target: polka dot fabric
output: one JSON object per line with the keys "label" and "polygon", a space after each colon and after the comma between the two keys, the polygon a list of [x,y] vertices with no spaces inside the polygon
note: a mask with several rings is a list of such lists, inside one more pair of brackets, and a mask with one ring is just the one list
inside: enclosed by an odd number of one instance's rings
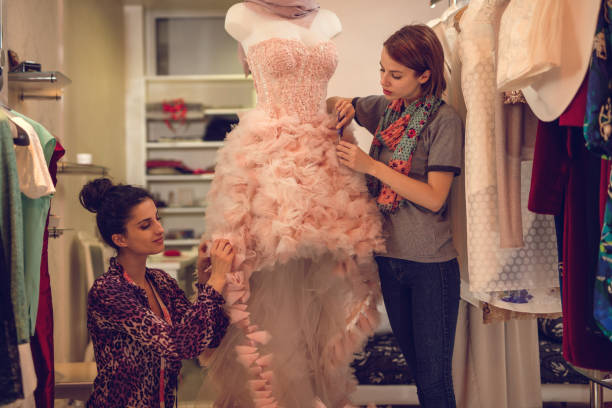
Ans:
{"label": "polka dot fabric", "polygon": [[521,198],[524,246],[520,248],[500,248],[500,237],[496,171],[495,138],[496,124],[502,109],[502,94],[496,91],[496,56],[497,32],[501,15],[508,0],[473,0],[462,17],[459,41],[459,51],[462,64],[462,88],[467,108],[465,154],[468,266],[471,291],[481,300],[502,308],[524,312],[550,313],[560,311],[555,231],[553,217],[530,213],[527,209],[531,175],[531,162],[523,162],[521,170]]}

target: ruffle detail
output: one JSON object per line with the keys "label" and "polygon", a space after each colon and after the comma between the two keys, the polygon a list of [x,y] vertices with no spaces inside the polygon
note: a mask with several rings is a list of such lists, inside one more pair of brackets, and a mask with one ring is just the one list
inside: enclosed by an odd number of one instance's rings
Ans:
{"label": "ruffle detail", "polygon": [[[320,278],[341,282],[346,291],[343,312],[344,326],[327,339],[320,352],[319,366],[323,370],[332,371],[349,364],[353,354],[373,332],[378,322],[377,303],[381,296],[372,252],[384,252],[380,215],[374,203],[369,197],[363,176],[339,164],[336,157],[337,132],[327,127],[329,117],[323,113],[306,123],[288,115],[275,120],[256,108],[240,118],[240,124],[227,137],[224,147],[219,150],[214,180],[207,198],[208,204],[206,220],[207,234],[202,239],[209,241],[220,238],[228,239],[233,245],[236,255],[224,294],[227,312],[233,325],[242,331],[231,340],[236,359],[245,369],[248,391],[253,407],[281,407],[275,391],[274,351],[267,350],[273,336],[263,327],[256,326],[250,305],[259,300],[251,298],[251,280],[254,273],[263,274],[294,261],[326,259],[331,271]],[[232,406],[222,402],[215,406]],[[284,273],[295,273],[289,267]],[[262,300],[273,303],[274,299]]]}

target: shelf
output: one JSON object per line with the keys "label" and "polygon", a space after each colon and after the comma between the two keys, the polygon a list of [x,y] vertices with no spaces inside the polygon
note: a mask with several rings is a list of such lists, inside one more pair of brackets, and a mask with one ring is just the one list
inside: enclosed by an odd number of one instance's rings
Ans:
{"label": "shelf", "polygon": [[60,72],[56,71],[51,71],[47,72],[22,72],[8,73],[8,80],[10,88],[19,92],[19,98],[23,100],[28,98],[37,99],[61,99],[61,89],[72,82],[69,78]]}
{"label": "shelf", "polygon": [[170,181],[209,181],[214,179],[214,174],[199,174],[195,175],[147,175],[146,178],[147,181],[155,181],[159,182]]}
{"label": "shelf", "polygon": [[219,148],[223,146],[224,142],[221,141],[217,142],[208,142],[199,141],[195,142],[150,142],[146,144],[146,149],[192,149],[196,148],[207,149],[214,149]]}
{"label": "shelf", "polygon": [[[182,119],[175,120],[171,118],[170,114],[165,112],[146,112],[146,120],[152,120],[159,121],[172,120],[172,122],[180,122]],[[204,112],[200,111],[201,112],[187,112],[183,120],[190,120],[188,121],[199,120],[204,120]]]}
{"label": "shelf", "polygon": [[87,165],[60,161],[58,163],[57,172],[65,174],[92,174],[104,176],[109,174],[109,169],[103,166],[93,165]]}
{"label": "shelf", "polygon": [[167,246],[194,246],[199,244],[200,240],[198,239],[165,239],[163,243]]}
{"label": "shelf", "polygon": [[163,207],[158,209],[159,214],[169,214],[167,215],[176,214],[203,214],[207,211],[205,207]]}
{"label": "shelf", "polygon": [[245,112],[253,108],[214,108],[216,109],[211,108],[209,109],[204,109],[204,114],[213,116],[214,115],[233,115],[231,114],[237,115],[238,113]]}
{"label": "shelf", "polygon": [[65,228],[49,227],[48,229],[48,233],[50,238],[57,238],[61,236],[62,236],[65,231],[70,231],[74,229],[72,228]]}
{"label": "shelf", "polygon": [[203,82],[207,81],[212,82],[243,81],[252,81],[252,77],[246,77],[241,74],[229,74],[225,75],[166,75],[146,76],[144,81],[153,83],[154,82]]}

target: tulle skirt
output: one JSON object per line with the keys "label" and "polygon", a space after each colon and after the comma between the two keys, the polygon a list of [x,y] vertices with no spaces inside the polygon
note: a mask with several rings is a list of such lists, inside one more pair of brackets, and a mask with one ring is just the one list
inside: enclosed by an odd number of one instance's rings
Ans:
{"label": "tulle skirt", "polygon": [[240,124],[228,136],[224,147],[219,151],[214,181],[208,196],[206,240],[228,238],[237,252],[224,297],[232,325],[220,346],[205,363],[209,368],[209,377],[218,389],[217,407],[313,407],[316,402],[331,408],[344,406],[354,384],[349,367],[353,352],[357,351],[377,323],[376,305],[380,295],[373,253],[384,251],[379,212],[366,191],[364,176],[338,164],[335,151],[337,132],[328,128],[328,115],[320,114],[307,121],[287,115],[278,120],[257,109],[241,117]]}

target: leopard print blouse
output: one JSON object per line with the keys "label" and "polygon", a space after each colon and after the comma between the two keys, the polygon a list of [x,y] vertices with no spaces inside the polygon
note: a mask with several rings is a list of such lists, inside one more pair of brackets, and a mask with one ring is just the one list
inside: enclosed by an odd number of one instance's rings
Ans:
{"label": "leopard print blouse", "polygon": [[146,269],[146,278],[152,283],[169,312],[173,323],[169,325],[151,311],[144,289],[125,280],[121,266],[115,258],[111,258],[109,271],[96,280],[88,294],[88,329],[93,342],[98,374],[94,382],[94,390],[87,404],[88,407],[160,407],[159,384],[162,357],[166,360],[165,379],[165,407],[172,407],[175,399],[175,393],[182,359],[194,359],[207,348],[213,348],[218,346],[227,329],[229,322],[223,310],[224,298],[210,286],[197,283],[198,293],[196,302],[191,304],[175,280],[161,270]]}

